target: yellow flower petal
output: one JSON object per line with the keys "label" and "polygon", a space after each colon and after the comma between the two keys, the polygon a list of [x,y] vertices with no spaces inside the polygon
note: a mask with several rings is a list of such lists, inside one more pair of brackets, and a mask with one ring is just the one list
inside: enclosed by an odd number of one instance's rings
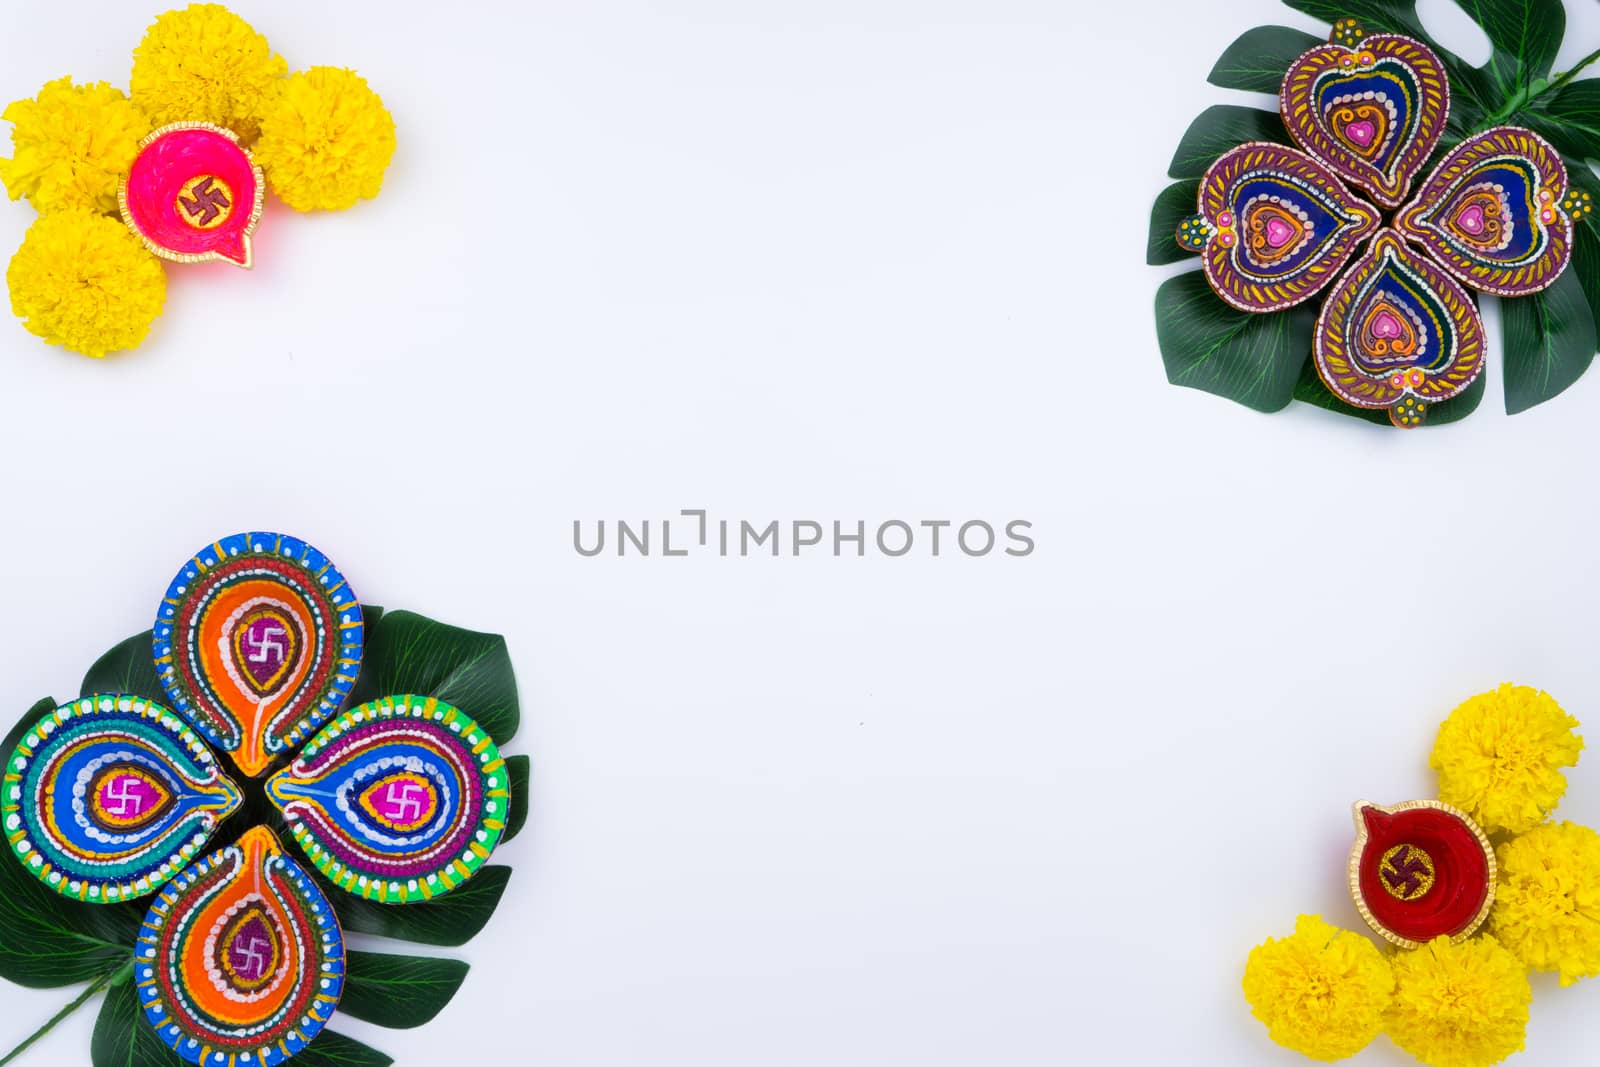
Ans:
{"label": "yellow flower petal", "polygon": [[268,41],[244,20],[219,4],[198,3],[159,15],[135,51],[130,83],[132,100],[149,118],[153,128],[179,121],[205,121],[232,129],[248,145],[258,135],[261,120],[277,93],[288,67],[283,57],[273,54]]}
{"label": "yellow flower petal", "polygon": [[47,83],[34,99],[16,101],[5,108],[0,118],[13,123],[12,140],[14,148],[11,159],[0,159],[0,178],[12,199],[28,198],[40,213],[81,209],[110,213],[117,211],[117,187],[138,152],[138,142],[148,130],[147,120],[121,92],[103,82],[76,87],[69,76]]}
{"label": "yellow flower petal", "polygon": [[97,358],[110,352],[137,347],[163,309],[166,277],[159,263],[120,221],[84,209],[43,215],[32,224],[6,272],[13,310],[29,331],[51,343]]}
{"label": "yellow flower petal", "polygon": [[1243,980],[1244,993],[1257,1019],[1267,1026],[1272,1041],[1317,1060],[1334,1061],[1354,1055],[1372,1041],[1380,1031],[1393,986],[1389,964],[1369,939],[1326,923],[1318,916],[1299,916],[1292,937],[1271,939],[1251,950]]}
{"label": "yellow flower petal", "polygon": [[1471,698],[1455,709],[1440,728],[1429,764],[1439,772],[1439,799],[1466,811],[1486,832],[1522,832],[1538,824],[1557,804],[1567,788],[1562,768],[1575,765],[1584,742],[1573,730],[1579,725],[1551,696],[1535,688],[1506,683],[1492,691]]}
{"label": "yellow flower petal", "polygon": [[378,195],[387,166],[396,149],[395,125],[380,96],[355,72],[334,67],[315,67],[289,78],[262,124],[262,134],[254,153],[278,196],[295,210],[340,210]]}
{"label": "yellow flower petal", "polygon": [[1489,929],[1529,969],[1559,973],[1563,985],[1600,973],[1600,834],[1584,826],[1566,822],[1538,826],[1498,848],[1499,881],[1489,921]]}
{"label": "yellow flower petal", "polygon": [[1396,1045],[1431,1067],[1488,1067],[1523,1049],[1532,993],[1525,971],[1517,959],[1492,937],[1482,936],[1457,944],[1442,936],[1416,950],[1397,954],[1391,962],[1396,985],[1393,1004],[1384,1027]]}

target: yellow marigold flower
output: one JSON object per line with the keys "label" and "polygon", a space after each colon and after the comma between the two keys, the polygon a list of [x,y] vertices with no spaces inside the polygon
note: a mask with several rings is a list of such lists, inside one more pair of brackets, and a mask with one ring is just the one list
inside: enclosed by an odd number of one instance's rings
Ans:
{"label": "yellow marigold flower", "polygon": [[204,121],[232,129],[247,145],[258,135],[261,119],[276,94],[288,67],[283,57],[273,54],[269,43],[244,20],[219,4],[199,3],[158,16],[135,51],[131,82],[131,98],[156,127],[179,121]]}
{"label": "yellow marigold flower", "polygon": [[13,157],[0,160],[0,176],[12,200],[27,197],[40,213],[84,208],[109,213],[117,211],[117,186],[139,151],[139,141],[149,129],[144,117],[122,92],[103,82],[76,86],[68,76],[47,83],[35,99],[14,101],[0,113],[0,119],[12,122]]}
{"label": "yellow marigold flower", "polygon": [[27,329],[46,341],[97,358],[139,345],[165,304],[165,274],[157,261],[120,221],[84,210],[43,214],[32,224],[6,272],[13,310]]}
{"label": "yellow marigold flower", "polygon": [[1389,1006],[1393,983],[1389,964],[1368,938],[1332,926],[1317,916],[1299,916],[1292,937],[1269,940],[1250,951],[1243,980],[1243,990],[1256,1018],[1266,1025],[1272,1041],[1317,1060],[1336,1061],[1361,1051],[1380,1031],[1384,1012]]}
{"label": "yellow marigold flower", "polygon": [[1489,921],[1490,929],[1525,966],[1534,970],[1559,972],[1563,986],[1600,973],[1600,834],[1576,823],[1544,824],[1501,845],[1498,851],[1499,879]]}
{"label": "yellow marigold flower", "polygon": [[1537,825],[1558,803],[1567,786],[1561,768],[1575,765],[1584,742],[1573,730],[1579,725],[1551,696],[1535,688],[1504,683],[1493,691],[1472,697],[1456,708],[1441,726],[1429,762],[1439,773],[1439,799],[1466,811],[1486,832],[1508,831],[1516,834]]}
{"label": "yellow marigold flower", "polygon": [[1493,938],[1485,935],[1455,945],[1444,935],[1414,951],[1397,954],[1391,962],[1396,985],[1393,1005],[1384,1026],[1394,1043],[1429,1067],[1488,1067],[1523,1049],[1532,993],[1526,972],[1516,958]]}
{"label": "yellow marigold flower", "polygon": [[340,210],[378,195],[385,171],[396,148],[395,125],[380,96],[354,71],[331,67],[314,67],[287,80],[275,104],[262,122],[262,135],[254,153],[278,196],[295,210]]}

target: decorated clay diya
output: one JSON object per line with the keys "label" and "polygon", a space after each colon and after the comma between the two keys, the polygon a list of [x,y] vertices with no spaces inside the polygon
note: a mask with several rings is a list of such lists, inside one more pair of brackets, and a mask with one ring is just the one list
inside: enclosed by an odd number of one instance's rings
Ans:
{"label": "decorated clay diya", "polygon": [[1357,834],[1349,857],[1349,886],[1356,907],[1374,932],[1402,948],[1415,948],[1443,935],[1459,942],[1471,936],[1487,918],[1494,899],[1497,866],[1492,847],[1482,829],[1460,810],[1440,801],[1416,800],[1385,808],[1362,800],[1353,807]]}
{"label": "decorated clay diya", "polygon": [[145,918],[135,952],[135,978],[141,1007],[153,1031],[182,1058],[201,1067],[274,1066],[303,1049],[322,1029],[341,999],[344,971],[343,934],[331,904],[310,876],[283,853],[273,832],[260,826],[247,830],[237,842],[195,863],[157,897]]}
{"label": "decorated clay diya", "polygon": [[[1180,222],[1177,243],[1201,254],[1206,280],[1221,299],[1244,312],[1272,312],[1326,293],[1314,338],[1314,364],[1327,389],[1348,405],[1385,411],[1395,426],[1421,426],[1431,406],[1461,395],[1484,371],[1484,329],[1471,291],[1506,296],[1531,294],[1552,285],[1570,263],[1574,221],[1592,209],[1588,195],[1572,187],[1557,151],[1531,130],[1503,125],[1474,136],[1453,149],[1411,195],[1414,179],[1441,139],[1450,110],[1449,84],[1438,56],[1421,42],[1399,35],[1367,35],[1347,19],[1336,24],[1330,41],[1305,51],[1288,70],[1280,89],[1280,114],[1298,149],[1258,141],[1241,145],[1220,156],[1200,181],[1198,213]],[[1383,225],[1384,210],[1395,210],[1391,225]]]}
{"label": "decorated clay diya", "polygon": [[297,760],[267,781],[267,795],[281,810],[295,840],[318,869],[338,887],[380,903],[404,903],[428,899],[453,888],[479,871],[502,836],[510,793],[508,772],[495,744],[481,727],[457,707],[430,697],[398,696],[375,701],[345,713],[310,740]]}
{"label": "decorated clay diya", "polygon": [[170,261],[188,263],[222,259],[248,269],[252,264],[251,238],[263,211],[266,187],[264,175],[232,131],[211,124],[186,122],[162,127],[145,137],[128,175],[119,184],[119,203],[124,221],[154,254]]}
{"label": "decorated clay diya", "polygon": [[139,697],[103,695],[84,698],[59,707],[35,722],[21,737],[6,766],[4,797],[0,809],[13,854],[31,874],[57,893],[91,903],[116,903],[148,894],[171,880],[210,839],[221,821],[241,805],[241,794],[194,731],[169,709]]}
{"label": "decorated clay diya", "polygon": [[1324,161],[1345,181],[1365,189],[1378,204],[1392,209],[1404,201],[1413,177],[1438,144],[1448,116],[1450,101],[1448,81],[1439,57],[1423,43],[1400,35],[1370,35],[1348,45],[1332,41],[1306,50],[1289,69],[1280,87],[1280,113],[1293,139],[1308,152]]}
{"label": "decorated clay diya", "polygon": [[332,561],[304,541],[276,533],[252,532],[222,538],[191,556],[173,579],[159,609],[153,630],[154,659],[160,680],[174,707],[247,775],[257,776],[341,709],[359,673],[364,644],[364,622],[360,603]]}

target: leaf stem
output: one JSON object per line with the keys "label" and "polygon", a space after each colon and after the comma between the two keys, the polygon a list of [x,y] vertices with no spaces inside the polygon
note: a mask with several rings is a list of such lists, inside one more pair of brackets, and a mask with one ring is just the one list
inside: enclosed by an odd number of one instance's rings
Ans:
{"label": "leaf stem", "polygon": [[1596,49],[1568,70],[1547,82],[1536,81],[1531,85],[1523,87],[1486,120],[1486,128],[1499,125],[1518,111],[1526,107],[1539,97],[1561,88],[1587,67],[1600,60],[1600,49]]}
{"label": "leaf stem", "polygon": [[1548,92],[1559,88],[1569,82],[1582,70],[1600,59],[1600,49],[1596,49],[1571,68],[1551,81],[1544,91]]}
{"label": "leaf stem", "polygon": [[11,1062],[24,1051],[44,1036],[63,1020],[77,1010],[116,979],[126,974],[131,974],[132,963],[128,962],[117,970],[108,972],[99,977],[75,999],[64,1007],[37,1030],[0,1059],[0,1067]]}

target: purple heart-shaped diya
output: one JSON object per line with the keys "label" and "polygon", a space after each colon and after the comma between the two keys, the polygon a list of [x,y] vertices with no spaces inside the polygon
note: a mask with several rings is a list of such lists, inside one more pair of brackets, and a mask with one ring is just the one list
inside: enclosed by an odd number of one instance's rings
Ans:
{"label": "purple heart-shaped diya", "polygon": [[1287,72],[1280,93],[1280,112],[1294,141],[1346,180],[1369,191],[1380,204],[1393,209],[1405,199],[1413,178],[1438,143],[1449,112],[1449,86],[1439,58],[1431,49],[1414,39],[1397,35],[1367,36],[1349,47],[1338,43],[1321,44],[1302,54]]}
{"label": "purple heart-shaped diya", "polygon": [[1329,169],[1306,154],[1287,146],[1253,141],[1231,150],[1215,162],[1199,184],[1198,213],[1181,223],[1177,240],[1202,253],[1205,274],[1213,289],[1230,305],[1245,311],[1268,312],[1300,303],[1324,288],[1380,223],[1374,209],[1350,193]]}
{"label": "purple heart-shaped diya", "polygon": [[1412,243],[1430,252],[1451,274],[1473,289],[1498,295],[1519,296],[1545,289],[1557,279],[1570,260],[1573,232],[1570,212],[1582,198],[1573,198],[1565,167],[1556,149],[1532,131],[1518,127],[1498,127],[1468,139],[1447,155],[1423,184],[1414,199],[1396,214],[1395,227]]}
{"label": "purple heart-shaped diya", "polygon": [[1422,424],[1429,406],[1460,394],[1484,369],[1484,328],[1469,294],[1427,256],[1412,253],[1396,230],[1380,230],[1368,250],[1329,294],[1317,323],[1313,356],[1320,376],[1330,390],[1344,402],[1368,409],[1387,409],[1392,423],[1406,429]]}

